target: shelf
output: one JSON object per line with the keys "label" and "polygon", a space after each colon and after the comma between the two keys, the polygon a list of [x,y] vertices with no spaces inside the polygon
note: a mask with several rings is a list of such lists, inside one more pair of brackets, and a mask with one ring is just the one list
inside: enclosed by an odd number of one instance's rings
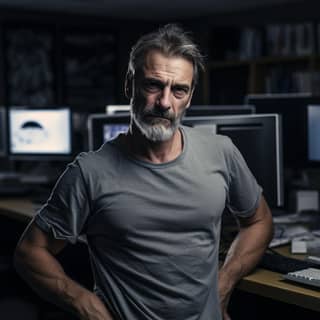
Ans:
{"label": "shelf", "polygon": [[252,62],[252,61],[243,60],[245,61],[230,60],[232,61],[213,61],[208,63],[207,65],[209,69],[227,68],[230,67],[249,67]]}
{"label": "shelf", "polygon": [[233,67],[239,67],[246,66],[248,67],[253,64],[259,65],[285,63],[309,62],[315,60],[319,59],[320,61],[320,56],[312,55],[305,55],[301,56],[286,56],[272,57],[274,56],[267,57],[263,57],[254,59],[246,60],[215,61],[211,61],[207,64],[209,69],[213,69]]}
{"label": "shelf", "polygon": [[271,57],[263,57],[255,60],[254,63],[258,64],[259,65],[269,64],[288,63],[307,62],[308,62],[314,59],[316,57],[314,56],[308,55],[305,55],[301,56],[291,56]]}

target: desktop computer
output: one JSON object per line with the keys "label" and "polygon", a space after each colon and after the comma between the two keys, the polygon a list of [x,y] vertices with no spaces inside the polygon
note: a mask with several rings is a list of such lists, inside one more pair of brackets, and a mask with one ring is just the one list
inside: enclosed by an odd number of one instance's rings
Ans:
{"label": "desktop computer", "polygon": [[[73,136],[71,109],[67,107],[34,108],[25,106],[11,106],[7,108],[6,127],[6,159],[11,164],[10,169],[0,173],[0,194],[12,195],[25,193],[38,186],[43,186],[51,184],[56,180],[66,162],[72,159],[73,148],[72,147],[73,143],[72,134]],[[62,163],[61,169],[57,169],[57,163]]]}
{"label": "desktop computer", "polygon": [[101,147],[103,143],[107,141],[116,137],[119,133],[128,131],[130,120],[130,115],[121,113],[119,114],[114,114],[110,115],[106,114],[91,114],[88,118],[88,136],[89,150],[95,150]]}
{"label": "desktop computer", "polygon": [[67,159],[72,155],[72,136],[71,113],[70,108],[63,107],[57,108],[37,108],[15,107],[9,107],[8,112],[8,155],[11,159],[30,160],[34,158],[38,160],[44,159],[49,160],[58,160],[64,157]]}
{"label": "desktop computer", "polygon": [[186,111],[185,115],[186,117],[195,116],[215,116],[228,115],[247,114],[251,114],[255,113],[255,107],[252,105],[191,105]]}
{"label": "desktop computer", "polygon": [[314,96],[307,94],[251,94],[246,97],[245,103],[255,106],[255,110],[257,114],[270,113],[276,113],[282,115],[283,145],[283,158],[285,168],[298,170],[302,170],[314,165],[317,160],[312,158],[320,155],[319,148],[319,143],[316,136],[319,125],[318,123],[320,106],[320,96]]}
{"label": "desktop computer", "polygon": [[252,172],[263,189],[265,197],[271,207],[280,207],[284,205],[283,192],[283,174],[282,151],[281,118],[278,114],[268,114],[260,115],[251,114],[247,115],[236,115],[209,117],[186,117],[183,121],[184,125],[200,128],[206,127],[210,129],[212,133],[225,135],[230,137],[242,154]]}

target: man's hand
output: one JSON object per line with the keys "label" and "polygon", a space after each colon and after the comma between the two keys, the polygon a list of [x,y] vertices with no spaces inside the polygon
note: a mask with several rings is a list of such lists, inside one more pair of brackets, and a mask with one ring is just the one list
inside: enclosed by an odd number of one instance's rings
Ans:
{"label": "man's hand", "polygon": [[84,296],[79,297],[78,302],[79,318],[79,319],[84,320],[113,320],[113,318],[107,309],[102,301],[96,295],[92,293],[89,297],[88,294],[82,295]]}

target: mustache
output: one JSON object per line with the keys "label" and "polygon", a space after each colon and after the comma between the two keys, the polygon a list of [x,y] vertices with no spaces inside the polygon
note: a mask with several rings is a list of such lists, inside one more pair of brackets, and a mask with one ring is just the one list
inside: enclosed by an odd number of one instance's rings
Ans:
{"label": "mustache", "polygon": [[142,116],[145,117],[150,116],[163,118],[168,120],[173,121],[175,120],[175,117],[173,113],[172,113],[168,110],[161,110],[154,108],[150,110],[145,110],[142,112]]}

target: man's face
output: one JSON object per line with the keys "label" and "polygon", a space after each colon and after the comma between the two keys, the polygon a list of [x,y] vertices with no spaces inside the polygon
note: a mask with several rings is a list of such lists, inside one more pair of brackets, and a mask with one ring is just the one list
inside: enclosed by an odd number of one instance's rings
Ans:
{"label": "man's face", "polygon": [[191,62],[181,57],[173,56],[168,57],[155,50],[151,50],[147,55],[142,70],[136,74],[134,78],[132,100],[131,98],[133,120],[144,136],[151,141],[158,142],[169,140],[177,129],[180,123],[186,109],[189,107],[193,91],[192,83],[193,77],[193,66]]}

